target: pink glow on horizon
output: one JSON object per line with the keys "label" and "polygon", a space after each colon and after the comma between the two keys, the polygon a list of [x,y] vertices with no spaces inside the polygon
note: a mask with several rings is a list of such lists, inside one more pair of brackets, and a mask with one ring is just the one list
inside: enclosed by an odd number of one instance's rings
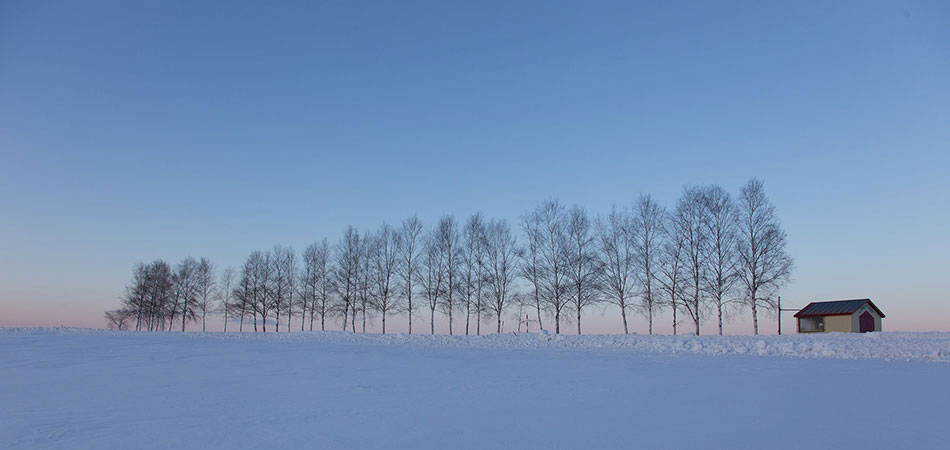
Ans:
{"label": "pink glow on horizon", "polygon": [[[105,310],[98,311],[78,305],[65,303],[55,304],[19,301],[13,302],[3,300],[0,318],[0,327],[56,327],[105,328],[105,322],[102,315]],[[935,311],[931,314],[923,314],[892,308],[888,303],[875,300],[887,316],[884,320],[884,331],[950,331],[950,324],[944,319],[950,315],[950,306],[943,307],[944,311]],[[616,308],[592,308],[581,321],[583,334],[622,334],[622,325]],[[752,335],[752,321],[746,314],[724,324],[724,333],[730,335]],[[407,333],[407,320],[405,315],[387,318],[387,333]],[[672,334],[669,313],[655,317],[654,330],[655,334]],[[642,316],[628,315],[631,333],[647,334],[647,322]],[[760,333],[765,335],[776,334],[777,323],[774,315],[760,318]],[[427,312],[415,316],[413,333],[429,333]],[[783,317],[783,334],[795,333],[794,312],[784,312]],[[714,317],[707,317],[702,326],[702,335],[718,334]],[[208,318],[208,331],[219,331],[223,330],[223,321],[216,316]],[[447,320],[436,314],[436,334],[448,334]],[[561,327],[564,334],[576,334],[576,325],[572,322],[562,321]],[[367,332],[379,333],[380,327],[378,319],[367,319]],[[494,319],[482,322],[482,334],[489,334],[495,331]],[[518,329],[513,317],[505,317],[505,333]],[[464,316],[454,324],[454,334],[464,334]],[[678,334],[690,334],[692,323],[682,322],[678,328]],[[327,319],[328,330],[340,330],[340,319]],[[188,331],[201,331],[200,323],[188,324]],[[300,319],[294,318],[291,329],[300,331]],[[545,316],[545,329],[554,330],[551,320]],[[228,331],[236,331],[235,322],[230,321]],[[469,334],[474,334],[474,315]],[[281,322],[281,331],[285,331],[286,322]],[[532,332],[537,331],[536,325],[532,324]],[[361,329],[361,324],[357,322],[357,330]]]}

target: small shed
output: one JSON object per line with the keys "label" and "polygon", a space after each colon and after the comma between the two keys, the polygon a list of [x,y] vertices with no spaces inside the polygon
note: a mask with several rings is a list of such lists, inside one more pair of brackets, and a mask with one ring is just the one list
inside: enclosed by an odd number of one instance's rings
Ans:
{"label": "small shed", "polygon": [[861,299],[813,302],[809,304],[794,315],[797,319],[799,333],[828,332],[861,332],[882,331],[882,319],[886,316],[868,298]]}

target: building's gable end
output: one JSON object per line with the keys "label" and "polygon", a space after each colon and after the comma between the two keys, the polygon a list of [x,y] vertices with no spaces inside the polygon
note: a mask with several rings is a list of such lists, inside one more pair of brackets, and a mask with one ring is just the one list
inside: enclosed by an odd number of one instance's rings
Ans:
{"label": "building's gable end", "polygon": [[851,327],[853,332],[860,332],[860,317],[864,312],[868,312],[874,320],[874,331],[882,331],[882,316],[877,308],[869,301],[850,316],[851,322]]}

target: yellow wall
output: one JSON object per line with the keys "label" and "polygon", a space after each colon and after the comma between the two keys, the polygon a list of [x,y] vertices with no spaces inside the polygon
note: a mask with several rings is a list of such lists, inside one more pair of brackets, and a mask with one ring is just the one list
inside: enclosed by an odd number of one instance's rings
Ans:
{"label": "yellow wall", "polygon": [[824,316],[824,332],[852,332],[852,320],[850,315],[841,315],[837,316]]}

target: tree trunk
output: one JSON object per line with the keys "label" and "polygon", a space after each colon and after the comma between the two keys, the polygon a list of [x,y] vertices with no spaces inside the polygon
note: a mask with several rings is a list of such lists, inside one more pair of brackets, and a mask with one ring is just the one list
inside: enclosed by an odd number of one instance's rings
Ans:
{"label": "tree trunk", "polygon": [[653,335],[653,307],[652,300],[648,300],[648,331],[649,335]]}
{"label": "tree trunk", "polygon": [[430,309],[430,325],[431,329],[430,334],[434,335],[434,309]]}
{"label": "tree trunk", "polygon": [[[757,307],[757,298],[756,300],[757,291],[756,286],[753,284],[753,289],[750,291],[751,297],[751,301],[753,321],[754,331],[754,335],[758,335]],[[753,283],[756,282],[753,279]]]}
{"label": "tree trunk", "polygon": [[651,281],[649,258],[647,258],[646,267],[646,278],[647,300],[649,310],[648,311],[648,334],[651,335],[653,334],[653,311],[654,307],[650,279]]}
{"label": "tree trunk", "polygon": [[478,291],[476,295],[476,335],[480,335],[480,314],[482,309],[481,306],[481,299],[480,295],[481,287],[479,283]]}
{"label": "tree trunk", "polygon": [[537,287],[535,287],[536,309],[537,314],[537,318],[539,325],[539,331],[544,329],[541,316],[541,312],[540,299],[539,292]]}
{"label": "tree trunk", "polygon": [[578,306],[577,311],[577,327],[578,335],[581,335],[581,308],[582,307]]}
{"label": "tree trunk", "polygon": [[386,334],[386,314],[384,310],[382,313],[382,334]]}
{"label": "tree trunk", "polygon": [[[577,305],[576,303],[577,309],[577,325],[578,335],[581,335],[581,313],[582,301],[581,303],[582,296],[582,292],[581,285],[579,282],[577,285]],[[577,256],[580,257],[580,255]]]}
{"label": "tree trunk", "polygon": [[672,326],[673,324],[673,336],[677,335],[677,309],[675,304],[673,304],[672,311],[672,315],[673,321]]}
{"label": "tree trunk", "polygon": [[625,334],[629,334],[628,327],[627,319],[625,311],[625,308],[622,308],[621,311],[623,324],[624,328],[624,332]]}
{"label": "tree trunk", "polygon": [[483,280],[479,279],[476,290],[476,335],[480,335],[481,313],[482,310],[481,301],[482,281]]}
{"label": "tree trunk", "polygon": [[757,306],[753,300],[752,307],[752,311],[754,330],[754,335],[758,335],[758,331],[757,312]]}
{"label": "tree trunk", "polygon": [[465,331],[465,335],[468,336],[469,335],[470,315],[470,297],[469,300],[466,304],[466,314]]}
{"label": "tree trunk", "polygon": [[723,337],[723,316],[721,302],[720,300],[720,305],[718,308],[718,323],[719,335]]}
{"label": "tree trunk", "polygon": [[695,320],[694,318],[695,326],[695,335],[700,336],[700,313],[699,309],[700,305],[699,294],[699,282],[697,281],[695,285],[696,293],[694,297],[694,306]]}

